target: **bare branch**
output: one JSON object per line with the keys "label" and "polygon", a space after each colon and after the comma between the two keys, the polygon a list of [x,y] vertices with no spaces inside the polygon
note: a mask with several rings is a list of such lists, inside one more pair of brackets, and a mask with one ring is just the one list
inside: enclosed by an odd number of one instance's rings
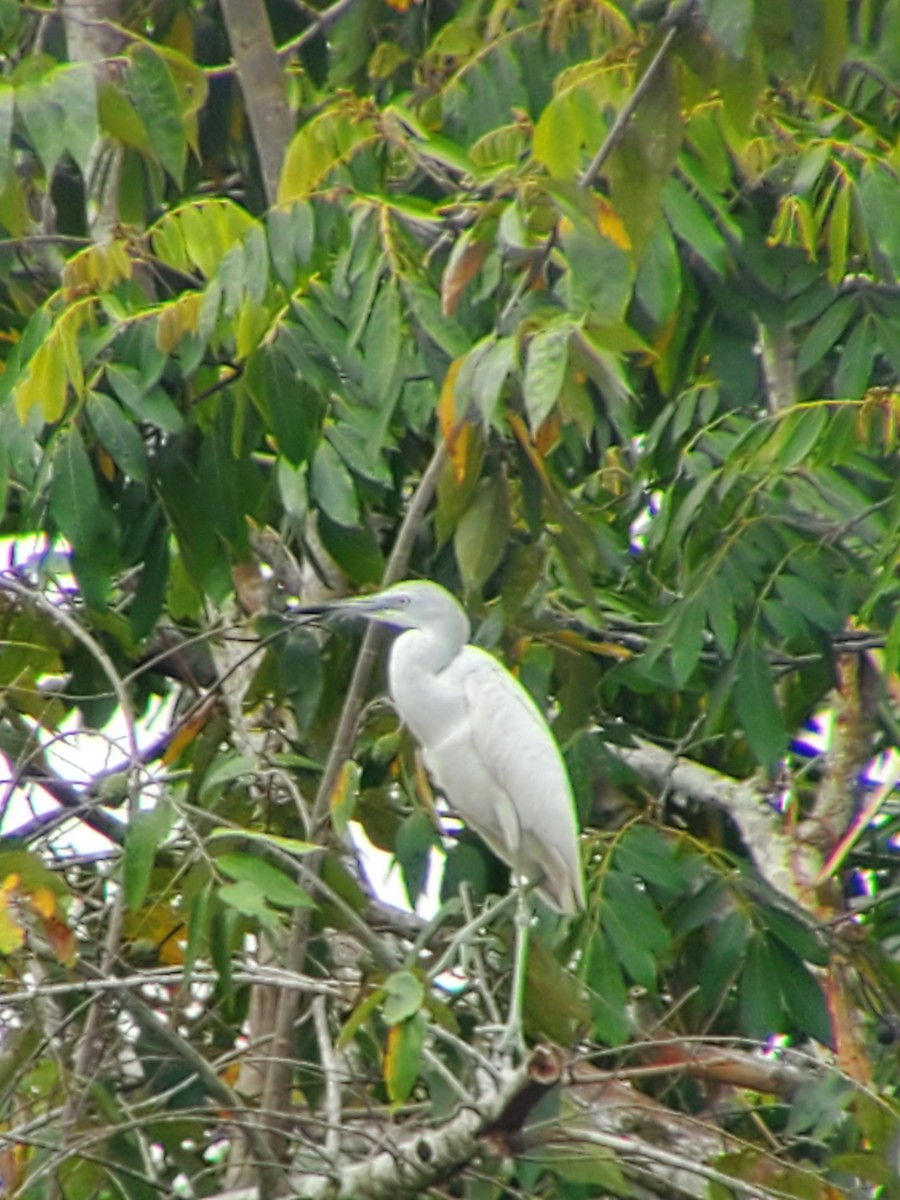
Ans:
{"label": "bare branch", "polygon": [[813,887],[821,866],[818,853],[786,832],[780,819],[756,783],[738,780],[671,753],[646,741],[639,740],[631,747],[609,745],[609,751],[657,788],[684,794],[698,802],[711,805],[726,813],[735,823],[760,875],[779,893],[806,908],[812,903]]}

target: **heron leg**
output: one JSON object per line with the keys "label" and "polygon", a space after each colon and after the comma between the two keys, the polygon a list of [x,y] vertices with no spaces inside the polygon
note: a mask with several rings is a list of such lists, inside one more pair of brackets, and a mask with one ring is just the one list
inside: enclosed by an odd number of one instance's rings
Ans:
{"label": "heron leg", "polygon": [[428,973],[428,978],[431,982],[446,970],[451,969],[460,949],[467,944],[478,931],[489,925],[498,914],[510,906],[511,896],[507,895],[485,911],[480,913],[458,930],[442,955]]}
{"label": "heron leg", "polygon": [[514,960],[509,1015],[506,1028],[499,1047],[503,1053],[524,1049],[523,1023],[522,1019],[527,970],[528,943],[530,935],[532,916],[531,906],[529,898],[530,889],[525,881],[519,880],[517,884],[517,904],[515,920],[515,941]]}

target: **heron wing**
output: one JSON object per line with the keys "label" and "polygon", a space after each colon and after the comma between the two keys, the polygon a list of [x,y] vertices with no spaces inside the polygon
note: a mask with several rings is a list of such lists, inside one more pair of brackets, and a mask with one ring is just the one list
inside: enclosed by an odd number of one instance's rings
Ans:
{"label": "heron wing", "polygon": [[508,803],[499,803],[497,816],[507,851],[503,855],[515,869],[539,883],[539,889],[555,907],[570,913],[583,906],[583,883],[577,841],[578,833],[571,787],[558,745],[541,713],[523,686],[494,658],[477,647],[467,646],[456,660],[469,711],[472,743],[486,770]]}

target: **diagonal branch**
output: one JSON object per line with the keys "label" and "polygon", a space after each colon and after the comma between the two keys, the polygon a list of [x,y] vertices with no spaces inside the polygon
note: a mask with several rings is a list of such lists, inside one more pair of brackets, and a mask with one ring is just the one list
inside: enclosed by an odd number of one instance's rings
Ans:
{"label": "diagonal branch", "polygon": [[784,830],[781,820],[755,782],[736,779],[685,758],[681,758],[647,741],[637,740],[632,747],[608,745],[610,753],[637,772],[642,778],[660,790],[681,793],[700,803],[711,805],[725,813],[735,824],[761,877],[781,895],[806,909],[810,907],[814,883],[821,866],[821,856],[811,847],[799,841]]}
{"label": "diagonal branch", "polygon": [[[381,630],[371,625],[364,637],[340,716],[335,736],[313,805],[310,840],[320,841],[328,820],[331,797],[344,761],[351,755],[356,728],[368,690],[381,641]],[[300,998],[296,992],[284,991],[280,1000],[273,1033],[272,1056],[263,1097],[263,1109],[288,1115],[291,1108],[291,1055],[294,1027],[299,1011]],[[426,468],[404,516],[385,570],[383,586],[400,580],[407,571],[416,533],[431,501],[447,457],[445,445],[440,441]],[[285,964],[289,971],[301,973],[309,934],[310,910],[300,909],[291,932]],[[308,870],[321,870],[322,855],[308,857],[305,864]]]}

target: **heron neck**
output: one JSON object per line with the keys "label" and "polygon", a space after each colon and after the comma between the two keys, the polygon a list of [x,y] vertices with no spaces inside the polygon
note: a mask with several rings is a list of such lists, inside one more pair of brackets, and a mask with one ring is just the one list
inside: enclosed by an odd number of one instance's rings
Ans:
{"label": "heron neck", "polygon": [[444,670],[458,654],[466,642],[469,634],[468,622],[464,619],[459,628],[447,627],[439,629],[432,628],[409,630],[402,634],[395,643],[394,653],[407,662],[419,673],[425,675],[435,675]]}

